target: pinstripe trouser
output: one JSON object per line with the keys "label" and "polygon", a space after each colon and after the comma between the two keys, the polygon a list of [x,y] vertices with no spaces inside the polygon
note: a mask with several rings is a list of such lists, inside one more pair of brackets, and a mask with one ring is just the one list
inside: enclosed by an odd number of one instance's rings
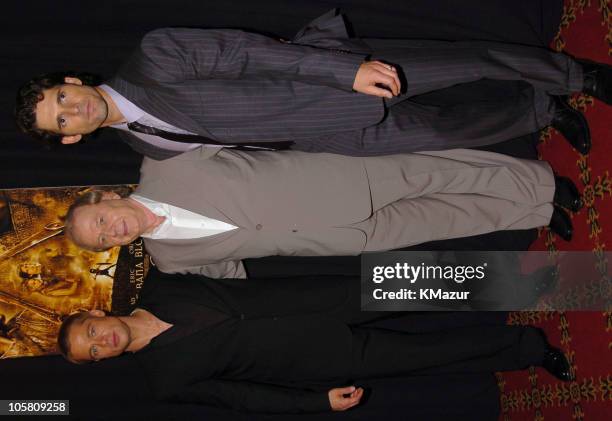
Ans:
{"label": "pinstripe trouser", "polygon": [[[294,149],[316,152],[332,152],[360,156],[480,146],[500,142],[535,132],[550,124],[555,110],[549,95],[563,95],[582,90],[582,67],[568,56],[542,48],[487,42],[462,42],[383,40],[368,40],[377,53],[372,57],[395,65],[399,69],[402,82],[402,96],[386,101],[387,116],[378,124],[364,129],[330,134],[296,145]],[[446,105],[424,104],[418,102],[417,96],[463,84],[485,80],[522,81],[519,94],[506,98],[498,98]],[[470,85],[478,88],[478,82]]]}

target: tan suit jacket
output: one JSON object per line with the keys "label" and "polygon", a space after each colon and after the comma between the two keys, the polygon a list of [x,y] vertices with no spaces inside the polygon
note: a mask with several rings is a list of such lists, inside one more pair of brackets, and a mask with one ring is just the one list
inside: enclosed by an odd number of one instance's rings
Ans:
{"label": "tan suit jacket", "polygon": [[[273,255],[358,255],[366,244],[365,232],[347,225],[367,219],[372,213],[367,174],[362,160],[330,154],[309,155],[301,152],[257,152],[250,155],[229,149],[203,148],[164,161],[144,160],[138,194],[150,199],[180,207],[240,227],[236,230],[207,237],[187,240],[145,240],[146,246],[161,270],[167,272],[198,272],[213,277],[244,277],[244,269],[235,260]],[[201,267],[231,260],[217,270],[213,267]]]}

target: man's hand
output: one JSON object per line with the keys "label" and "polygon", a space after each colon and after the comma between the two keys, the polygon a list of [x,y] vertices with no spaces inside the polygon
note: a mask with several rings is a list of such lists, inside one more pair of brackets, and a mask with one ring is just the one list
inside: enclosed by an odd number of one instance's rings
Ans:
{"label": "man's hand", "polygon": [[355,388],[355,386],[350,386],[348,387],[331,389],[328,393],[330,404],[333,411],[343,411],[358,405],[362,397],[364,392],[363,388]]}
{"label": "man's hand", "polygon": [[[397,72],[393,66],[377,61],[369,61],[361,64],[356,74],[353,89],[358,92],[374,96],[391,98],[400,94],[401,85]],[[387,89],[376,85],[381,85],[389,88]]]}

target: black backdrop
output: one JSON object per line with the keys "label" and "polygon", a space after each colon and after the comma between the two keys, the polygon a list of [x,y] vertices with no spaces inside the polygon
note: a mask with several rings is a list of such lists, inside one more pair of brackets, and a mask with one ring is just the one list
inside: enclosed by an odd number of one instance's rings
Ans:
{"label": "black backdrop", "polygon": [[[103,132],[81,145],[50,149],[17,133],[11,116],[16,88],[31,75],[51,71],[74,69],[92,71],[108,77],[148,30],[165,26],[224,27],[245,28],[289,38],[309,20],[338,5],[347,14],[357,35],[367,37],[422,38],[455,40],[482,39],[546,46],[556,32],[561,12],[562,0],[386,0],[255,0],[229,0],[225,2],[140,0],[110,0],[95,2],[60,0],[50,2],[22,0],[4,4],[0,28],[2,39],[0,91],[0,188],[102,184],[137,182],[140,157],[125,146],[110,132]],[[85,367],[69,365],[57,357],[32,358],[0,361],[0,398],[71,399],[72,412],[88,419],[107,419],[112,414],[123,414],[135,419],[143,417],[229,419],[294,419],[290,417],[247,416],[220,410],[187,405],[169,405],[153,403],[140,372],[130,356]],[[365,407],[341,414],[317,415],[317,419],[331,415],[336,419],[400,419],[423,420],[447,419],[494,420],[498,409],[497,389],[493,375],[458,376],[416,377],[381,381]],[[294,273],[358,273],[358,258],[273,258],[248,261],[249,272],[253,277],[282,276]],[[535,236],[533,231],[501,233],[427,245],[420,248],[455,249],[525,249]],[[482,321],[500,324],[504,314],[474,314],[413,315],[412,329],[432,329]],[[526,138],[496,146],[494,150],[534,158],[533,137]],[[458,89],[444,100],[458,100],[474,92]],[[497,95],[513,94],[515,88],[509,85],[505,90],[495,90]]]}

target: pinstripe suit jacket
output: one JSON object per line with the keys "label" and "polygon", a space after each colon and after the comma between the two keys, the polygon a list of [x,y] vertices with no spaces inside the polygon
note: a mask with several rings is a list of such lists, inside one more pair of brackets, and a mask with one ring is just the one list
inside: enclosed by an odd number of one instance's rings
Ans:
{"label": "pinstripe suit jacket", "polygon": [[[222,142],[233,143],[252,141],[261,142],[283,140],[303,142],[335,133],[356,130],[376,124],[384,118],[384,107],[381,98],[355,94],[352,87],[358,67],[371,52],[366,43],[355,39],[349,39],[343,18],[332,10],[309,24],[297,34],[293,42],[284,42],[260,35],[237,30],[161,29],[151,32],[144,37],[139,48],[108,84],[125,97],[150,114],[173,125]],[[154,159],[165,159],[178,153],[155,148],[128,134],[123,134],[131,147]]]}

